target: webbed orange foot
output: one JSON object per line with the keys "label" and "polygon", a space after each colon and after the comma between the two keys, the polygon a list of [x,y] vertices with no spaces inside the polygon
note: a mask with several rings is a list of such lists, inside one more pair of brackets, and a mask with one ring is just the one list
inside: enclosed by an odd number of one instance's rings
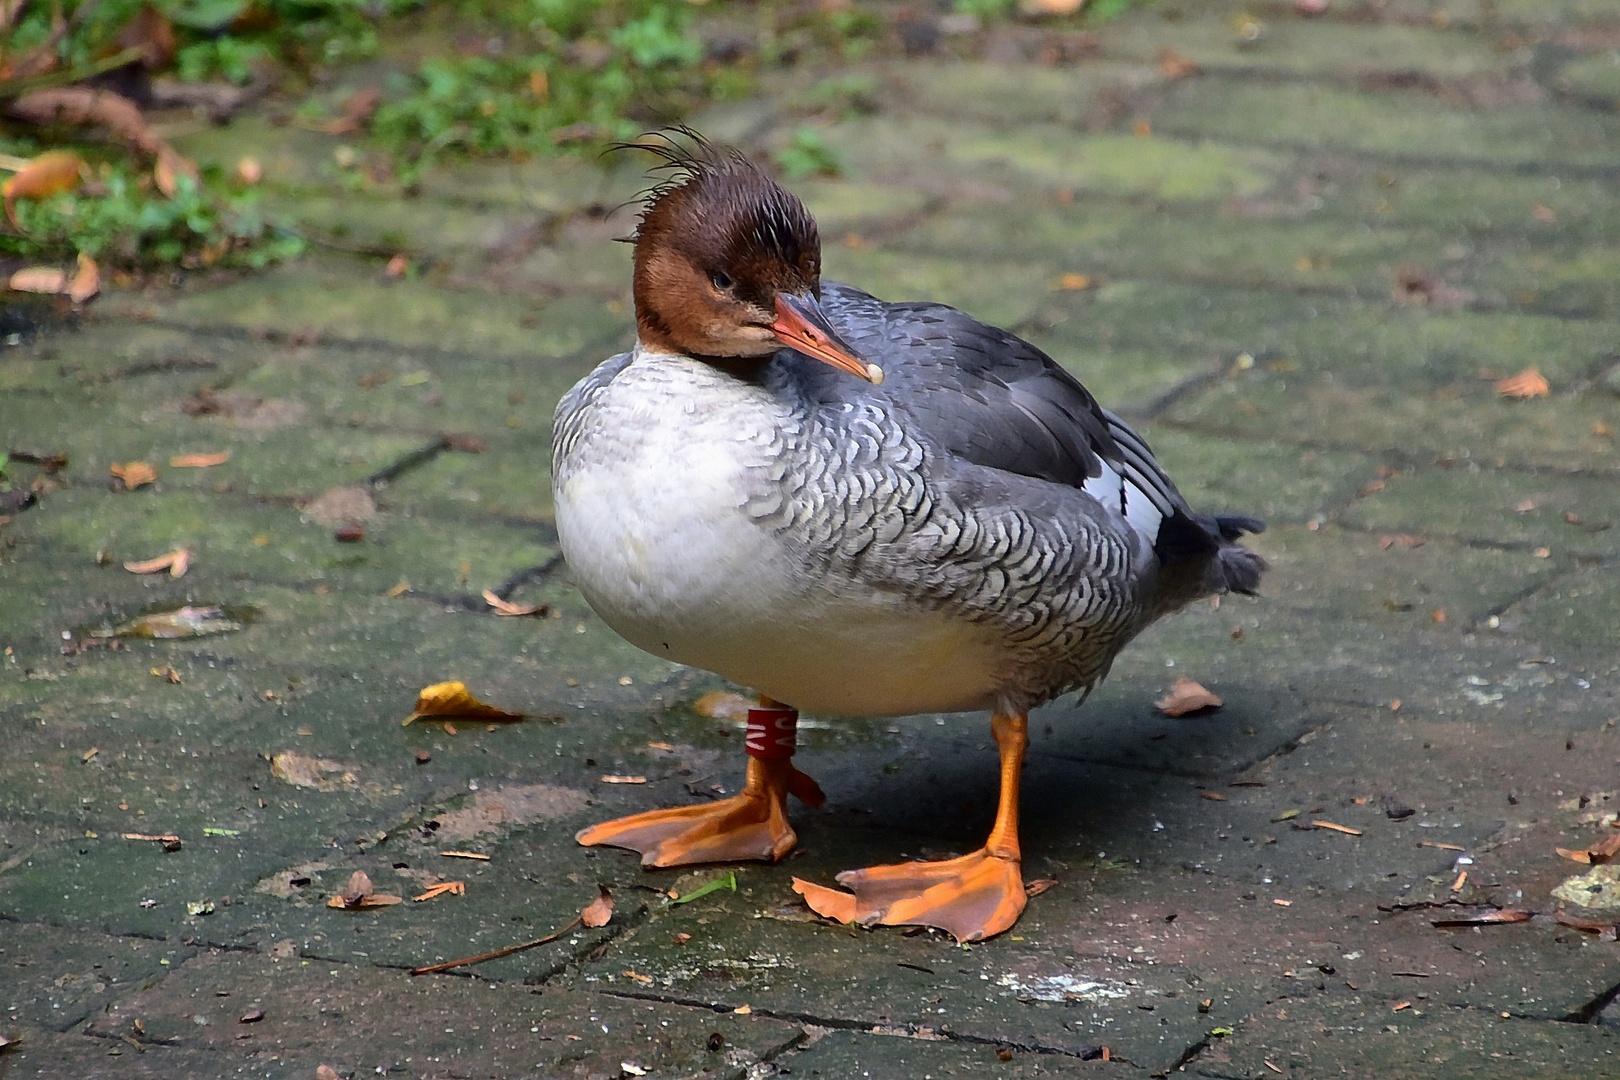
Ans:
{"label": "webbed orange foot", "polygon": [[670,867],[700,863],[742,861],[778,861],[796,845],[796,835],[786,816],[786,796],[791,793],[811,806],[820,806],[826,799],[813,779],[794,768],[788,758],[770,759],[750,757],[745,789],[736,796],[708,804],[644,812],[589,827],[575,835],[581,845],[619,847],[640,852],[643,867]]}
{"label": "webbed orange foot", "polygon": [[836,879],[851,892],[840,891],[795,878],[792,885],[814,911],[825,917],[865,925],[919,925],[944,929],[961,941],[977,941],[997,935],[1014,925],[1025,906],[1026,898],[1018,857],[981,850],[964,857],[936,862],[915,862],[842,872]]}

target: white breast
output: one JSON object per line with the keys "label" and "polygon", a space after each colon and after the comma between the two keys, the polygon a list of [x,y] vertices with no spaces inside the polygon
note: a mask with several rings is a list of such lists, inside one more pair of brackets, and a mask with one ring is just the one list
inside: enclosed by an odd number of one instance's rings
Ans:
{"label": "white breast", "polygon": [[554,496],[558,534],[573,577],[594,609],[617,633],[654,655],[707,669],[803,709],[852,715],[895,715],[992,707],[1001,646],[982,628],[848,581],[813,578],[793,559],[789,544],[750,517],[744,508],[776,445],[771,433],[795,421],[788,407],[758,387],[739,382],[696,360],[641,352],[599,394],[566,463],[559,462]]}

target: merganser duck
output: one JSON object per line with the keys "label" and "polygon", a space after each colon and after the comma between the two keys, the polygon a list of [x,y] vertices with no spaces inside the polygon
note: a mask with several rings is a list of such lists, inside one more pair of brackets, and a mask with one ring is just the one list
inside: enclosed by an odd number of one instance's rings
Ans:
{"label": "merganser duck", "polygon": [[1255,592],[1266,563],[1236,540],[1265,526],[1254,518],[1193,513],[1137,432],[1098,404],[1077,379],[1029,342],[940,303],[888,303],[846,285],[822,281],[818,226],[801,202],[743,156],[697,139],[655,147],[671,175],[651,191],[634,238],[635,349],[603,362],[560,401],[555,419],[553,478],[556,524],[567,565],[587,601],[611,628],[648,653],[715,672],[764,695],[748,718],[748,773],[743,793],[714,803],[637,814],[580,831],[579,843],[635,849],[648,867],[782,858],[797,842],[786,813],[787,794],[820,806],[822,791],[792,764],[795,709],[867,717],[989,709],[1002,764],[996,821],[984,848],[962,858],[867,868],[837,875],[846,891],[794,879],[794,887],[817,913],[845,922],[942,927],[960,940],[984,939],[1012,927],[1025,906],[1016,818],[1029,710],[1065,692],[1095,687],[1125,644],[1155,619],[1205,595]]}

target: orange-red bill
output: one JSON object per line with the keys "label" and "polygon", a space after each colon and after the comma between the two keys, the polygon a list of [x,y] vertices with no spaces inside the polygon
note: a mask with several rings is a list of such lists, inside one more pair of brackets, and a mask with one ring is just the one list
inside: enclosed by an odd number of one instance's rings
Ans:
{"label": "orange-red bill", "polygon": [[877,385],[883,381],[883,369],[857,357],[830,326],[813,297],[778,294],[776,298],[777,319],[771,328],[783,345]]}

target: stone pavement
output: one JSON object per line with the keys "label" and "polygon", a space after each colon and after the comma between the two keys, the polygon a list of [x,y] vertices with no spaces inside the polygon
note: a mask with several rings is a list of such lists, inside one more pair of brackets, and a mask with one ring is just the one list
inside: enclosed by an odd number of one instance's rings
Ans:
{"label": "stone pavement", "polygon": [[[642,873],[632,856],[572,844],[583,823],[734,788],[743,766],[736,726],[693,709],[721,681],[637,654],[593,618],[557,563],[548,492],[550,410],[569,383],[629,340],[627,229],[639,164],[479,163],[433,172],[409,199],[333,162],[338,140],[252,116],[180,140],[205,163],[260,156],[271,202],[322,241],[300,262],[258,275],[213,273],[102,297],[81,322],[20,334],[0,350],[0,442],[13,480],[45,489],[0,529],[0,1036],[0,1077],[312,1077],[323,1062],[345,1077],[1039,1077],[1612,1077],[1620,1073],[1620,946],[1554,916],[1620,921],[1620,877],[1555,855],[1599,841],[1620,807],[1620,190],[1620,14],[1609,0],[1387,0],[1305,21],[1287,5],[1162,2],[1099,30],[1097,51],[1048,67],[1041,30],[999,31],[982,63],[931,55],[863,60],[859,95],[827,69],[770,75],[760,96],[699,119],[711,135],[768,150],[801,122],[819,123],[846,176],[797,183],[823,225],[828,275],[897,298],[938,298],[1023,332],[1140,424],[1195,505],[1264,515],[1265,595],[1189,610],[1143,635],[1083,709],[1066,700],[1037,713],[1025,794],[1027,877],[1054,879],[1010,935],[964,948],[936,934],[832,927],[797,905],[788,878],[976,846],[994,810],[995,757],[983,716],[810,724],[800,761],[828,790],[785,865],[740,867],[732,889],[669,905],[717,874]],[[401,725],[421,687],[448,678],[530,718],[519,724]],[[534,939],[568,923],[602,882],[617,899],[609,925],[455,973],[410,979],[404,969]],[[171,641],[131,636],[131,621],[184,605],[219,606],[236,631]],[[1150,703],[1184,673],[1226,699],[1218,712],[1167,720]],[[355,913],[325,906],[357,869],[406,903]],[[194,553],[183,579],[121,568],[183,545]],[[1511,401],[1494,384],[1533,365],[1551,394]],[[1432,922],[1502,908],[1537,913],[1518,923],[1443,928]],[[157,484],[114,491],[111,463],[153,462]],[[479,592],[502,588],[543,617],[495,617]],[[171,455],[230,450],[224,465],[176,469]],[[440,880],[464,880],[466,895],[408,900]],[[382,273],[396,251],[416,267],[403,281]],[[68,455],[55,473],[17,452]],[[178,851],[122,834],[179,835]]]}

